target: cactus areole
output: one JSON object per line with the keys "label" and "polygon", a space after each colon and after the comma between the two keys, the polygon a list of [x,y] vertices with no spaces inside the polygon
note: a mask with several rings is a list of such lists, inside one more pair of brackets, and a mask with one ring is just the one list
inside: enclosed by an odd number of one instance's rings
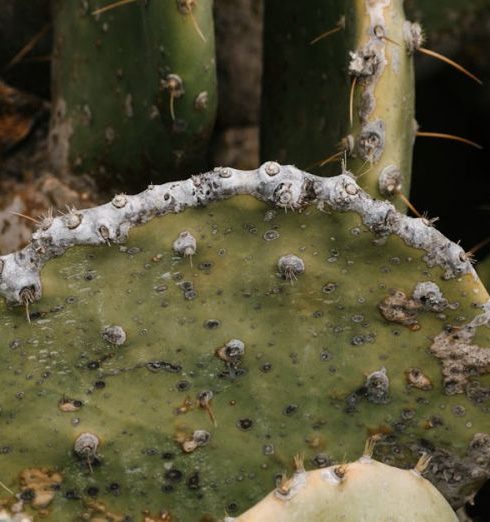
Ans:
{"label": "cactus areole", "polygon": [[[396,468],[410,468],[423,451],[433,456],[425,475],[456,508],[490,475],[489,298],[461,247],[448,240],[426,220],[400,215],[391,203],[372,199],[346,169],[334,178],[323,178],[272,161],[251,172],[220,167],[191,179],[150,186],[138,195],[119,195],[103,206],[85,210],[70,209],[65,215],[42,221],[28,247],[0,258],[0,375],[3,385],[0,401],[0,482],[0,513],[15,507],[30,516],[37,508],[53,520],[88,520],[171,516],[180,521],[218,520],[225,515],[249,521],[247,511],[275,486],[298,493],[286,502],[274,495],[267,502],[279,510],[268,518],[288,521],[284,509],[317,499],[320,510],[330,498],[340,516],[351,505],[353,520],[386,520],[395,504],[412,520],[454,520],[449,509],[424,479]],[[338,465],[359,455],[365,437],[380,432],[375,461]],[[297,472],[289,482],[291,456],[303,452],[310,472]],[[415,501],[395,500],[402,489]],[[342,471],[339,485],[327,479]],[[48,496],[35,493],[50,487]]]}

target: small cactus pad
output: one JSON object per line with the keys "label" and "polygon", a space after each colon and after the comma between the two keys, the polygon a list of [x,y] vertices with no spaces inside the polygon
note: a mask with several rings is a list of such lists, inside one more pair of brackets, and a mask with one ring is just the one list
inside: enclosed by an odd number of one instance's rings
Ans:
{"label": "small cactus pad", "polygon": [[415,470],[404,470],[383,464],[368,457],[363,457],[355,462],[307,472],[301,469],[282,484],[255,506],[237,518],[227,518],[225,522],[261,522],[265,521],[298,522],[338,522],[356,522],[360,521],[373,522],[393,520],[399,522],[457,522],[458,518],[451,507],[438,490]]}
{"label": "small cactus pad", "polygon": [[[9,490],[21,495],[20,473],[27,469],[41,469],[49,476],[62,477],[45,514],[53,520],[88,519],[103,511],[139,520],[141,513],[167,512],[178,521],[216,520],[244,512],[263,497],[290,468],[291,456],[303,451],[307,467],[323,467],[357,457],[368,434],[384,433],[375,451],[378,460],[401,467],[411,466],[422,450],[430,453],[438,464],[429,466],[428,477],[453,500],[476,488],[488,474],[490,444],[489,369],[484,363],[490,331],[483,323],[482,307],[489,296],[471,270],[449,280],[441,266],[429,267],[423,259],[428,251],[409,246],[393,234],[378,242],[356,213],[332,211],[333,204],[345,209],[345,197],[365,198],[367,221],[383,203],[368,199],[347,175],[321,180],[332,206],[302,206],[284,197],[287,189],[300,198],[300,187],[311,187],[296,170],[271,164],[256,174],[262,181],[253,185],[254,173],[223,169],[189,181],[154,187],[137,196],[130,196],[123,210],[111,205],[81,212],[80,228],[68,229],[58,217],[48,230],[37,233],[36,247],[52,251],[55,234],[76,234],[111,246],[75,246],[45,264],[41,274],[42,298],[36,286],[29,301],[20,299],[29,309],[30,324],[23,307],[0,302],[0,480]],[[142,199],[151,197],[177,205],[178,197],[198,191],[199,203],[220,184],[237,178],[244,180],[242,192],[269,189],[288,212],[245,195],[156,219],[132,229],[124,246],[112,243],[117,231],[109,217],[125,211],[139,224]],[[23,263],[36,257],[32,248],[12,256],[1,256],[0,290],[14,301],[17,284],[31,281],[31,273],[10,277]],[[359,481],[373,497],[408,474],[372,462],[373,478]],[[197,242],[192,258],[174,252],[174,241],[186,230]],[[284,278],[279,260],[286,255],[301,259],[301,269]],[[389,216],[407,230],[421,223],[392,211]],[[0,505],[8,509],[17,499],[1,488]],[[349,464],[347,478],[367,465]],[[462,359],[454,360],[451,346],[461,347]],[[349,179],[345,193],[330,188]],[[451,365],[456,365],[457,388],[451,378]],[[435,230],[424,225],[422,241]],[[27,493],[23,509],[33,509]],[[98,216],[98,226],[90,225],[91,216]],[[446,251],[457,247],[445,239]],[[168,195],[173,186],[175,201]]]}

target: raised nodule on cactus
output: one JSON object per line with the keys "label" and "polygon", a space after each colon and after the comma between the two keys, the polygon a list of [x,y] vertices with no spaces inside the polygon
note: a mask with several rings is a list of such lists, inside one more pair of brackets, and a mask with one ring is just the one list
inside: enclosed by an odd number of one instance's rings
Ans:
{"label": "raised nodule on cactus", "polygon": [[[171,182],[160,186],[150,185],[147,190],[136,195],[127,197],[128,204],[123,207],[116,207],[111,203],[83,211],[70,210],[68,214],[52,220],[49,227],[41,227],[34,233],[32,243],[19,252],[0,257],[0,293],[10,302],[25,304],[39,299],[41,294],[39,271],[48,260],[60,255],[68,248],[74,245],[91,245],[120,243],[125,240],[131,227],[144,223],[153,217],[173,212],[177,213],[187,208],[206,204],[235,195],[248,194],[287,210],[300,210],[313,203],[322,210],[325,206],[341,212],[352,211],[358,214],[366,226],[382,241],[390,235],[396,235],[408,245],[425,250],[425,259],[429,266],[440,266],[444,268],[446,277],[476,273],[462,248],[448,240],[432,226],[430,221],[424,218],[412,219],[398,213],[391,203],[374,200],[356,184],[351,173],[344,170],[341,175],[330,178],[322,178],[299,170],[293,166],[282,166],[274,162],[267,162],[253,172],[219,167],[210,172],[182,181]],[[190,255],[195,249],[195,238],[187,231],[179,232],[174,249],[184,246],[182,253]]]}
{"label": "raised nodule on cactus", "polygon": [[[30,325],[22,307],[0,303],[0,377],[4,385],[0,405],[0,481],[16,494],[23,488],[16,478],[24,469],[56,469],[64,478],[47,509],[53,520],[90,519],[95,509],[134,517],[164,509],[182,522],[242,513],[273,488],[275,479],[289,470],[290,456],[301,451],[314,466],[325,466],[358,456],[366,434],[384,433],[375,456],[387,464],[410,466],[423,450],[435,457],[427,475],[457,505],[466,493],[474,491],[490,472],[489,372],[482,364],[476,373],[473,358],[489,345],[487,294],[462,251],[424,220],[401,216],[390,203],[372,200],[346,171],[336,178],[322,178],[270,161],[255,171],[243,172],[225,167],[184,181],[151,187],[137,195],[127,195],[124,206],[111,204],[74,212],[78,217],[75,228],[62,215],[36,232],[30,245],[20,252],[0,257],[0,291],[12,304],[23,305],[26,287],[30,291]],[[446,339],[464,358],[451,358],[458,385],[445,380],[446,362],[439,357],[440,335],[464,331],[464,339]],[[174,241],[185,230],[197,242],[192,264],[174,251]],[[292,255],[294,271],[287,278],[277,262]],[[418,328],[404,325],[396,318],[413,311]],[[15,499],[5,493],[5,505],[10,506]],[[405,297],[399,301],[388,301],[396,293]],[[349,466],[336,469],[349,477]],[[380,303],[392,314],[381,313]]]}

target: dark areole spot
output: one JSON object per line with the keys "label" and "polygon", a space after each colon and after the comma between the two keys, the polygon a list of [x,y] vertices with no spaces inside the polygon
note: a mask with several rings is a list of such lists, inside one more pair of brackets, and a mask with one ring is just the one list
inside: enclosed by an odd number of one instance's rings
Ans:
{"label": "dark areole spot", "polygon": [[184,391],[188,390],[191,386],[191,384],[189,381],[183,380],[181,381],[179,381],[176,385],[176,389],[179,391]]}
{"label": "dark areole spot", "polygon": [[204,321],[203,326],[207,329],[212,330],[217,328],[221,326],[221,322],[219,320],[215,319],[208,319]]}
{"label": "dark areole spot", "polygon": [[288,404],[283,410],[283,414],[288,416],[292,415],[297,411],[298,407],[298,405],[292,404]]}
{"label": "dark areole spot", "polygon": [[20,498],[24,501],[28,502],[34,499],[36,495],[35,491],[32,489],[30,488],[26,488],[28,489],[24,489],[20,494]]}
{"label": "dark areole spot", "polygon": [[244,419],[239,419],[236,424],[239,429],[243,431],[247,431],[251,429],[252,428],[254,423],[253,420],[246,418],[242,418]]}
{"label": "dark areole spot", "polygon": [[262,372],[267,373],[271,371],[272,369],[272,364],[268,362],[264,363],[260,368]]}
{"label": "dark areole spot", "polygon": [[213,267],[213,263],[211,262],[202,262],[198,264],[198,269],[204,271],[208,271]]}
{"label": "dark areole spot", "polygon": [[99,488],[95,486],[91,486],[86,489],[86,494],[91,497],[95,497],[97,496],[99,492]]}
{"label": "dark areole spot", "polygon": [[181,480],[183,475],[183,474],[180,470],[173,468],[166,471],[164,477],[168,480],[172,482],[177,482]]}
{"label": "dark areole spot", "polygon": [[325,350],[320,353],[320,359],[323,361],[328,361],[332,359],[333,357],[333,355],[329,352]]}
{"label": "dark areole spot", "polygon": [[227,512],[231,514],[237,513],[238,509],[238,505],[236,502],[232,502],[228,504],[226,508]]}
{"label": "dark areole spot", "polygon": [[199,472],[196,471],[188,477],[187,482],[187,487],[192,490],[194,490],[199,489],[200,485],[200,481]]}
{"label": "dark areole spot", "polygon": [[175,456],[175,454],[171,452],[163,452],[162,455],[162,459],[167,460],[172,460]]}
{"label": "dark areole spot", "polygon": [[119,495],[121,491],[121,486],[116,482],[112,482],[114,483],[109,484],[108,488],[107,488],[109,492],[111,492],[114,496],[118,496]]}
{"label": "dark areole spot", "polygon": [[164,370],[170,373],[180,373],[182,370],[182,366],[177,364],[170,363],[165,361],[151,361],[146,364],[146,368],[152,372],[156,372],[160,370]]}
{"label": "dark areole spot", "polygon": [[68,490],[64,493],[64,497],[69,500],[78,500],[80,497],[77,491],[75,490]]}
{"label": "dark areole spot", "polygon": [[322,292],[327,294],[331,293],[335,291],[337,287],[337,284],[335,283],[331,282],[326,284],[322,287]]}
{"label": "dark areole spot", "polygon": [[326,455],[322,453],[321,453],[312,458],[312,462],[316,467],[321,468],[327,467],[331,465],[332,465],[332,460]]}

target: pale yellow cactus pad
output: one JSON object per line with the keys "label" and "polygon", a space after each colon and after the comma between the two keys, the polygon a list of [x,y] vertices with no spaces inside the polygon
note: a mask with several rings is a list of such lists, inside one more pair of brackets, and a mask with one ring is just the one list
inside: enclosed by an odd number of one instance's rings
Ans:
{"label": "pale yellow cactus pad", "polygon": [[435,487],[415,469],[405,470],[383,464],[363,455],[358,461],[343,465],[330,467],[307,472],[301,469],[289,480],[284,482],[256,505],[237,518],[227,518],[224,522],[270,522],[274,521],[289,522],[361,522],[451,522],[459,520],[448,503]]}

